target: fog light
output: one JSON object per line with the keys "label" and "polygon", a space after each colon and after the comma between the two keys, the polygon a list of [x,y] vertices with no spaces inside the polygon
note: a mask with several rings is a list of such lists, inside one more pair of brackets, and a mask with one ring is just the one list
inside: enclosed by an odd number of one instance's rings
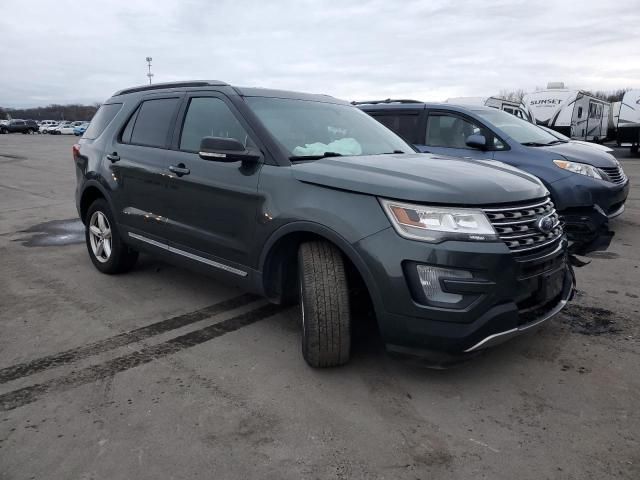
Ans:
{"label": "fog light", "polygon": [[459,278],[468,279],[472,278],[472,274],[468,271],[447,269],[425,265],[417,265],[417,270],[419,278],[424,293],[428,301],[444,303],[457,303],[464,299],[462,295],[442,291],[440,283],[440,278]]}

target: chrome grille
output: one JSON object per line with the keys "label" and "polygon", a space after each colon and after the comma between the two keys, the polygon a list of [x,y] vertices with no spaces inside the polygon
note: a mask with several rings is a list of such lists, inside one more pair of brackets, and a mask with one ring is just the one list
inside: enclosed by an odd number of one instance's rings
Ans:
{"label": "chrome grille", "polygon": [[[561,224],[553,204],[549,197],[520,205],[496,207],[483,209],[499,236],[507,245],[512,252],[516,253],[527,252],[554,244],[561,239],[563,232]],[[548,233],[541,231],[537,225],[540,218],[550,216],[553,221],[553,225]]]}
{"label": "chrome grille", "polygon": [[604,173],[609,180],[614,183],[621,184],[625,182],[627,178],[623,170],[619,165],[615,167],[611,167],[599,168],[600,171]]}

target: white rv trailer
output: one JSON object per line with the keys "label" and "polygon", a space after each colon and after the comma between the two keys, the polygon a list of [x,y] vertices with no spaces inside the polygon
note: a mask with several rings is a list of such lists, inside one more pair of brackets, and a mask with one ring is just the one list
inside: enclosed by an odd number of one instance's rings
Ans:
{"label": "white rv trailer", "polygon": [[465,105],[486,106],[498,109],[503,110],[527,121],[532,121],[527,111],[522,106],[522,104],[516,101],[509,100],[502,98],[493,96],[491,97],[455,97],[449,98],[444,102],[459,105]]}
{"label": "white rv trailer", "polygon": [[607,131],[609,122],[610,104],[593,96],[587,92],[579,90],[572,90],[565,88],[562,82],[549,83],[546,90],[526,94],[523,98],[523,104],[536,124],[549,127],[573,139],[589,141],[603,141],[607,136]]}
{"label": "white rv trailer", "polygon": [[611,112],[609,117],[608,134],[608,138],[616,138],[617,134],[617,127],[620,110],[622,101],[611,102]]}
{"label": "white rv trailer", "polygon": [[618,144],[627,143],[631,143],[631,154],[638,154],[640,139],[640,89],[630,90],[625,93],[621,103],[617,125],[617,140]]}

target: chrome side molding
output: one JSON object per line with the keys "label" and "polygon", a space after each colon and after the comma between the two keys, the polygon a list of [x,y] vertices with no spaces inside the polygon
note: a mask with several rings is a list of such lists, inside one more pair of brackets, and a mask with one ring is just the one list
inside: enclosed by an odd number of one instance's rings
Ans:
{"label": "chrome side molding", "polygon": [[130,232],[127,234],[132,238],[147,243],[156,247],[161,248],[172,253],[183,256],[192,260],[197,261],[242,277],[247,277],[248,272],[199,256],[154,240],[141,235]]}

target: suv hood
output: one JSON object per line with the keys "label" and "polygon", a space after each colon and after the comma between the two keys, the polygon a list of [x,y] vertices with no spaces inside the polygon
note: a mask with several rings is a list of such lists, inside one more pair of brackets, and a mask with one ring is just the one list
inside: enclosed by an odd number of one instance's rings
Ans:
{"label": "suv hood", "polygon": [[292,165],[293,176],[300,181],[345,190],[401,200],[462,206],[517,202],[543,197],[548,191],[537,178],[522,171],[498,162],[484,162],[430,154],[390,154],[366,156],[333,157]]}
{"label": "suv hood", "polygon": [[589,145],[571,142],[567,142],[538,148],[543,149],[547,152],[557,154],[563,157],[567,160],[589,164],[596,167],[613,167],[618,166],[614,156],[606,152]]}

